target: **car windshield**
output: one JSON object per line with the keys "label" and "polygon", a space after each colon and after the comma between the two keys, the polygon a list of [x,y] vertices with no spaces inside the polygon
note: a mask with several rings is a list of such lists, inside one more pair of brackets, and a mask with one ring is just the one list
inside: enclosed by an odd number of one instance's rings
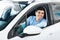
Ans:
{"label": "car windshield", "polygon": [[[14,9],[10,7],[5,7],[3,11],[4,12],[0,11],[1,14],[0,15],[0,31],[4,29],[16,16],[28,5],[24,3],[22,4],[17,2],[17,4],[15,1],[14,5],[15,5]],[[2,5],[4,4],[0,4]],[[3,7],[4,6],[2,6],[2,7]]]}

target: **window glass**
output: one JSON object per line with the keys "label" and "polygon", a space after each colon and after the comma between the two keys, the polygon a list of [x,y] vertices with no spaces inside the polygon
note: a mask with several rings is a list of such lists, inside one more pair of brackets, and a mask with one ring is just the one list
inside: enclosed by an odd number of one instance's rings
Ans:
{"label": "window glass", "polygon": [[54,4],[56,5],[52,5],[52,8],[54,20],[56,22],[57,20],[57,23],[60,19],[60,5],[58,4]]}
{"label": "window glass", "polygon": [[[3,30],[27,5],[24,4],[24,5],[21,6],[21,5],[18,4],[15,4],[15,6],[16,8],[14,9],[15,8],[7,7],[4,9],[3,13],[0,15],[1,17],[0,17],[0,31]],[[18,6],[17,6],[18,5]],[[17,7],[16,6],[17,6]],[[18,7],[18,8],[17,8]]]}

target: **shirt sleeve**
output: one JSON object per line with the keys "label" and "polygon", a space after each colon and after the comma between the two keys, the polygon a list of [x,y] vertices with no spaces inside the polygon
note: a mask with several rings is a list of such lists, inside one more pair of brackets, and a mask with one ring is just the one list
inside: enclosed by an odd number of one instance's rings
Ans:
{"label": "shirt sleeve", "polygon": [[30,16],[30,18],[29,16],[27,20],[27,24],[26,26],[26,22],[24,22],[20,24],[23,28],[24,30],[25,27],[30,25],[30,21],[32,16]]}
{"label": "shirt sleeve", "polygon": [[46,27],[47,26],[47,22],[48,21],[44,20],[42,22],[37,24],[36,26],[41,27]]}
{"label": "shirt sleeve", "polygon": [[27,18],[27,26],[31,25],[30,24],[30,21],[32,17],[33,16],[31,16]]}

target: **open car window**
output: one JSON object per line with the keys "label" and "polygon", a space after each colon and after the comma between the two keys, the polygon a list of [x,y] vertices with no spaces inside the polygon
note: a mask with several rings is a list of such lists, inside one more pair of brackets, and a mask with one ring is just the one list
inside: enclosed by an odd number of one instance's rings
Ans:
{"label": "open car window", "polygon": [[[47,12],[46,8],[43,6],[40,5],[40,6],[36,7],[37,6],[32,7],[29,11],[28,9],[27,11],[19,20],[16,25],[12,28],[8,34],[8,37],[9,39],[13,37],[18,36],[19,36],[21,32],[22,35],[24,28],[28,27],[27,26],[27,19],[32,16],[35,16],[35,11],[37,8],[41,8],[39,7],[41,6],[42,9],[43,7],[45,11],[46,9],[45,13],[44,18],[45,19],[47,20],[47,16],[46,13],[47,13],[46,10]],[[24,36],[26,35],[24,34],[23,34]],[[35,8],[35,9],[34,10],[34,8]],[[33,23],[34,23],[34,22],[33,21]],[[12,36],[12,34],[13,34],[13,35]]]}

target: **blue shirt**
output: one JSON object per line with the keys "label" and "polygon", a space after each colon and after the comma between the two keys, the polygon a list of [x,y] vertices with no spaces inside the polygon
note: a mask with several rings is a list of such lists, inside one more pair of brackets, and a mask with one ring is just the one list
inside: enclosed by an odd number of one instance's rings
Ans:
{"label": "blue shirt", "polygon": [[[43,18],[38,21],[36,21],[36,16],[30,16],[29,18],[28,16],[27,22],[27,26],[32,26],[30,25],[35,26],[42,27],[46,27],[47,25],[47,20]],[[26,22],[22,23],[25,24],[25,23]]]}

